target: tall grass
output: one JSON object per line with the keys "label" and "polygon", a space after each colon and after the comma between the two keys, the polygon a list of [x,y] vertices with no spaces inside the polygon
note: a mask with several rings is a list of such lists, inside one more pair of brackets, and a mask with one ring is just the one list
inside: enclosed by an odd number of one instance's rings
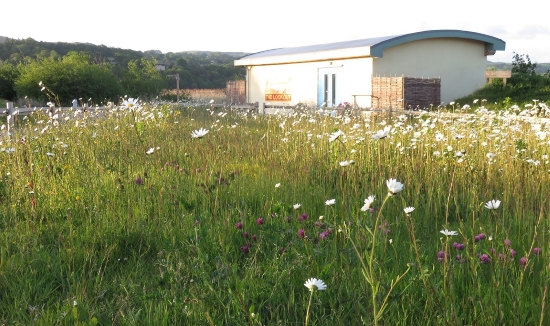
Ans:
{"label": "tall grass", "polygon": [[[550,248],[548,240],[549,149],[547,107],[539,103],[536,108],[512,108],[496,114],[472,105],[474,114],[453,114],[377,115],[330,117],[315,111],[298,112],[289,116],[255,116],[201,108],[146,105],[137,109],[120,107],[99,117],[90,112],[66,112],[55,126],[48,116],[36,114],[18,122],[16,136],[0,143],[0,323],[44,325],[300,325],[331,325],[547,325]],[[327,290],[310,293],[303,283],[313,276],[326,282]],[[402,191],[389,195],[386,180],[393,178],[405,185]],[[202,138],[192,138],[190,133],[203,127],[210,131]],[[486,208],[492,199],[502,201],[495,210]],[[368,208],[363,201],[372,194],[376,199]],[[440,233],[444,229],[457,232],[457,236]],[[379,131],[390,126],[386,137]]]}

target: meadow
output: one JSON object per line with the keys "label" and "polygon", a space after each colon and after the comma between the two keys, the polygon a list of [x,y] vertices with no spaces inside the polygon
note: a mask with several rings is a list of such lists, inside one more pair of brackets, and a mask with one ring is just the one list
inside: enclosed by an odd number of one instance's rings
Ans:
{"label": "meadow", "polygon": [[548,325],[548,288],[550,273],[549,245],[550,143],[550,109],[540,102],[491,111],[478,99],[466,106],[446,106],[430,112],[378,113],[332,116],[311,108],[298,109],[291,114],[265,116],[206,107],[139,103],[127,100],[99,117],[94,111],[64,111],[53,117],[38,113],[16,119],[16,135],[0,140],[0,325]]}

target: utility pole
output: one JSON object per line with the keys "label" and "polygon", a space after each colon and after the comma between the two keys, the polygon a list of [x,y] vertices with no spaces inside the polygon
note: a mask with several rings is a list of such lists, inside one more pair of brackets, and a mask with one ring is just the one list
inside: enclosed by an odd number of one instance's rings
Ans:
{"label": "utility pole", "polygon": [[166,76],[168,77],[175,77],[177,86],[177,103],[179,103],[180,97],[179,78],[180,80],[179,75],[179,73],[174,74],[168,75]]}

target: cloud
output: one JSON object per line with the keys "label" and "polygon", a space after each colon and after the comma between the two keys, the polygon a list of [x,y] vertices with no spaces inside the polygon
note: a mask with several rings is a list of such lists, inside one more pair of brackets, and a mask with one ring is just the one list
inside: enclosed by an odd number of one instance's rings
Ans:
{"label": "cloud", "polygon": [[533,38],[540,35],[543,36],[550,36],[550,29],[548,26],[540,25],[527,25],[517,32],[525,38]]}
{"label": "cloud", "polygon": [[501,25],[494,25],[490,26],[487,26],[483,29],[485,34],[486,34],[497,37],[504,37],[509,34],[509,32],[507,28],[505,26]]}

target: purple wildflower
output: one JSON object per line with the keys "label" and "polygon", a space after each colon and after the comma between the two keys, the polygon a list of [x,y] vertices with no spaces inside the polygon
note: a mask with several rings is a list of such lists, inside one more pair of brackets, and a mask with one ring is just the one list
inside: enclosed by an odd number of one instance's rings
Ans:
{"label": "purple wildflower", "polygon": [[456,250],[463,250],[465,246],[466,245],[459,243],[455,242],[454,241],[453,246]]}
{"label": "purple wildflower", "polygon": [[515,257],[516,255],[516,251],[514,249],[510,249],[510,255],[511,257]]}
{"label": "purple wildflower", "polygon": [[484,233],[483,233],[476,235],[474,238],[475,242],[478,242],[484,239],[486,238],[484,237],[486,237]]}
{"label": "purple wildflower", "polygon": [[240,249],[244,254],[245,252],[245,254],[249,252],[249,247],[245,245],[246,246],[242,246]]}
{"label": "purple wildflower", "polygon": [[257,240],[257,236],[255,233],[252,237],[252,240],[255,241]]}
{"label": "purple wildflower", "polygon": [[306,213],[302,214],[298,219],[300,221],[304,221],[308,219],[308,214],[304,214]]}
{"label": "purple wildflower", "polygon": [[141,177],[137,177],[135,180],[136,185],[141,186],[139,185],[143,185],[144,182],[142,178]]}
{"label": "purple wildflower", "polygon": [[319,236],[320,239],[326,239],[324,238],[328,237],[329,233],[325,231],[323,232],[321,232]]}
{"label": "purple wildflower", "polygon": [[445,257],[446,257],[446,255],[444,251],[438,251],[437,255],[438,259],[439,263],[440,262],[444,261]]}
{"label": "purple wildflower", "polygon": [[490,256],[486,254],[483,254],[480,256],[480,260],[482,264],[487,264],[491,262],[491,260]]}
{"label": "purple wildflower", "polygon": [[460,261],[461,261],[462,258],[460,254],[455,256],[455,260]]}
{"label": "purple wildflower", "polygon": [[533,253],[536,255],[539,255],[541,253],[541,249],[540,247],[536,247],[533,249]]}
{"label": "purple wildflower", "polygon": [[242,222],[237,222],[236,225],[237,230],[238,229],[242,229],[243,225]]}
{"label": "purple wildflower", "polygon": [[244,231],[246,232],[243,232],[243,236],[244,238],[248,238],[249,235],[248,232]]}
{"label": "purple wildflower", "polygon": [[298,232],[298,236],[301,238],[304,238],[305,236],[305,231],[304,229],[300,229]]}
{"label": "purple wildflower", "polygon": [[521,266],[526,266],[528,261],[528,258],[527,257],[523,257],[519,259],[521,260],[519,261]]}
{"label": "purple wildflower", "polygon": [[259,218],[258,217],[257,222],[258,225],[262,225],[263,223],[263,218]]}
{"label": "purple wildflower", "polygon": [[512,243],[511,240],[507,239],[504,240],[504,245],[508,247],[511,246]]}

